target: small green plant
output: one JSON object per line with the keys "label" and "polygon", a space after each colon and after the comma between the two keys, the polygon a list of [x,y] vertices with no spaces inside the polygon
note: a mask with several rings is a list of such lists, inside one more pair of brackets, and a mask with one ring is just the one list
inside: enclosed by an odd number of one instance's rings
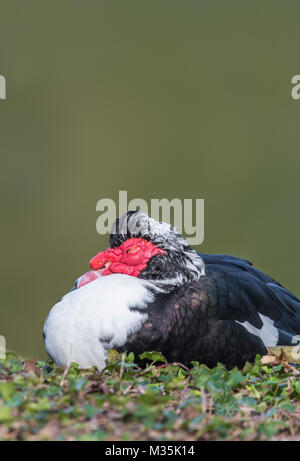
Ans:
{"label": "small green plant", "polygon": [[221,364],[211,369],[194,361],[190,369],[180,364],[169,364],[159,352],[146,352],[139,357],[147,363],[143,369],[136,364],[134,354],[120,354],[112,349],[109,353],[106,366],[101,373],[95,368],[81,371],[76,364],[71,364],[67,374],[64,368],[57,367],[52,363],[25,361],[14,355],[8,355],[7,360],[0,360],[0,440],[221,440],[263,440],[300,435],[300,426],[296,416],[300,405],[300,382],[297,368],[287,369],[281,364],[275,366],[262,364],[259,356],[253,364],[247,363],[243,370],[234,369],[229,371]]}

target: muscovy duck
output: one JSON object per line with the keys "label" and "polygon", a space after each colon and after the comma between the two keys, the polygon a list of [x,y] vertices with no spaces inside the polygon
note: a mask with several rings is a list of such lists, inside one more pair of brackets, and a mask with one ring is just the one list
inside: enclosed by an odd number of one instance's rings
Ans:
{"label": "muscovy duck", "polygon": [[105,251],[98,253],[90,262],[91,270],[77,279],[74,288],[53,307],[46,320],[44,328],[44,339],[47,352],[58,365],[67,366],[72,362],[77,362],[82,369],[96,366],[101,370],[105,365],[108,350],[114,348],[121,352],[133,352],[136,358],[145,351],[159,351],[170,361],[189,365],[191,361],[197,361],[211,367],[220,362],[229,368],[236,366],[241,367],[248,361],[252,361],[257,354],[265,355],[267,346],[295,344],[295,336],[300,333],[300,299],[269,277],[251,266],[250,262],[233,256],[200,254],[190,247],[181,235],[168,224],[158,222],[141,212],[128,211],[117,219],[110,235],[110,247]]}

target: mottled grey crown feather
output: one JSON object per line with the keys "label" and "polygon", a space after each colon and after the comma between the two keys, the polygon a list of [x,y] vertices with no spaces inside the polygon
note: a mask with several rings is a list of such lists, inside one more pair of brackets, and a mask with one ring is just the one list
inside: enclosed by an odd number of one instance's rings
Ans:
{"label": "mottled grey crown feather", "polygon": [[205,275],[205,267],[202,259],[195,250],[191,248],[183,237],[169,224],[163,222],[159,222],[139,211],[127,211],[121,215],[115,222],[112,227],[110,235],[110,246],[115,247],[119,246],[128,239],[134,237],[139,237],[150,241],[158,247],[166,251],[166,255],[159,255],[155,256],[149,261],[145,270],[140,273],[139,277],[152,282],[165,291],[172,291],[175,287],[194,280],[198,280],[200,276]]}

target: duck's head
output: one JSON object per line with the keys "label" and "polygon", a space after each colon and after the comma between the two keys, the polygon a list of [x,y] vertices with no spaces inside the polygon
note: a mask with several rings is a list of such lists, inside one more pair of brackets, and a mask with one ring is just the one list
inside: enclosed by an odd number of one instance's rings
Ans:
{"label": "duck's head", "polygon": [[77,282],[78,287],[86,284],[101,276],[106,276],[116,273],[129,275],[152,282],[155,287],[168,292],[180,285],[197,279],[204,274],[204,263],[200,256],[193,250],[179,233],[173,227],[166,223],[156,221],[140,211],[127,211],[116,220],[112,227],[110,235],[110,247],[105,251],[100,252],[90,260],[91,271],[79,278]]}

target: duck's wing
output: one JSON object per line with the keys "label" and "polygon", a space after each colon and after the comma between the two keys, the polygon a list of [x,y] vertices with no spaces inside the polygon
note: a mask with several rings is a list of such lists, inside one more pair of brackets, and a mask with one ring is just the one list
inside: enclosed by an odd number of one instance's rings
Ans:
{"label": "duck's wing", "polygon": [[300,304],[299,299],[268,276],[254,269],[249,262],[221,255],[207,257],[205,275],[196,282],[180,287],[170,294],[157,296],[155,301],[147,307],[148,318],[139,331],[129,337],[122,350],[132,351],[138,356],[142,351],[156,350],[162,352],[168,360],[188,364],[192,361],[198,361],[212,367],[220,361],[229,367],[242,366],[247,360],[252,361],[257,354],[265,354],[268,346],[291,344],[297,344],[296,334],[300,334]]}
{"label": "duck's wing", "polygon": [[230,318],[244,322],[248,322],[252,326],[261,329],[263,328],[263,324],[267,322],[278,330],[278,345],[286,345],[295,344],[298,339],[294,337],[300,334],[300,299],[275,280],[262,272],[254,268],[250,262],[242,259],[226,255],[205,255],[201,255],[205,263],[206,271],[206,276],[212,280],[213,288],[209,290],[218,297],[218,314],[223,318]]}

